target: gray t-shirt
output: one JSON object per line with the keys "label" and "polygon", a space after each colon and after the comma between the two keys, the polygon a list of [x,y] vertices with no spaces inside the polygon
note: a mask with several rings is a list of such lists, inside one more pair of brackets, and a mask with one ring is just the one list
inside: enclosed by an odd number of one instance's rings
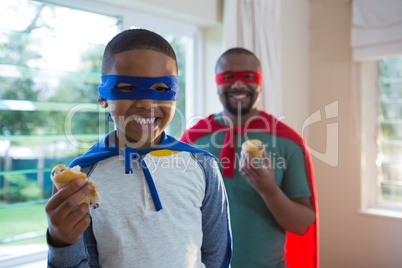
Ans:
{"label": "gray t-shirt", "polygon": [[231,256],[231,239],[227,198],[222,178],[214,158],[196,153],[163,150],[148,153],[144,159],[153,178],[163,209],[156,212],[143,172],[137,161],[133,160],[132,164],[133,174],[124,174],[124,159],[119,159],[119,156],[110,157],[84,169],[97,185],[102,199],[99,209],[89,211],[93,222],[78,242],[65,248],[55,248],[49,245],[48,267],[228,267]]}

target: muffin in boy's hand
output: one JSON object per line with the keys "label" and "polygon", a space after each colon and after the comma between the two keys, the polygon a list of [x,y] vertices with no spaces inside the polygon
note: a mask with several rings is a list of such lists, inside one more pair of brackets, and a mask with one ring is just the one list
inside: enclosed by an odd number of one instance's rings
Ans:
{"label": "muffin in boy's hand", "polygon": [[259,140],[257,139],[252,139],[254,140],[249,140],[245,141],[242,145],[242,150],[249,153],[253,157],[251,158],[255,158],[259,159],[262,158],[263,152],[265,148],[264,144]]}
{"label": "muffin in boy's hand", "polygon": [[99,194],[98,190],[95,183],[89,177],[88,179],[86,174],[80,171],[81,167],[77,165],[72,168],[68,168],[63,164],[59,164],[54,167],[51,173],[51,178],[57,190],[58,190],[64,187],[74,180],[80,178],[85,179],[86,184],[90,184],[93,186],[93,190],[88,196],[84,198],[81,203],[87,203],[90,208],[94,209],[98,208],[101,200]]}

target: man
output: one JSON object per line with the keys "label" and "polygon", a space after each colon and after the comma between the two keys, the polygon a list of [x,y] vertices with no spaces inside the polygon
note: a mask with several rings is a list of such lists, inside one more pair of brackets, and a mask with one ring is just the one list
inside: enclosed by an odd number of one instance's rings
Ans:
{"label": "man", "polygon": [[[274,267],[318,267],[318,213],[315,195],[315,185],[311,157],[302,138],[291,128],[257,108],[260,97],[262,76],[260,62],[252,52],[242,48],[232,48],[222,54],[216,65],[216,80],[218,87],[218,94],[223,107],[223,111],[200,121],[193,127],[183,134],[182,140],[195,146],[207,150],[220,159],[220,165],[229,199],[233,240],[232,268]],[[249,153],[241,152],[241,145],[245,140],[258,139],[264,143],[265,147],[262,161],[251,157]]]}

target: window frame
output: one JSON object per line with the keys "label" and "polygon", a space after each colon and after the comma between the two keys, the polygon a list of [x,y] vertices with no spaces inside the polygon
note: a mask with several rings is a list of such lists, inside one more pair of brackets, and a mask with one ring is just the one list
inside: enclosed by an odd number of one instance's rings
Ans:
{"label": "window frame", "polygon": [[378,159],[379,127],[379,113],[380,105],[378,97],[379,84],[378,80],[377,61],[374,60],[357,63],[355,67],[361,71],[357,74],[361,91],[361,167],[361,207],[359,213],[392,218],[402,219],[402,202],[395,202],[382,200],[381,196],[380,173],[380,164]]}

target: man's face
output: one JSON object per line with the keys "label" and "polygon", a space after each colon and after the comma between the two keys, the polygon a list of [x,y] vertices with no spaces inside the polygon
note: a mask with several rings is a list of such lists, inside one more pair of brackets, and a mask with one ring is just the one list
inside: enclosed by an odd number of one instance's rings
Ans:
{"label": "man's face", "polygon": [[[256,110],[261,91],[261,87],[256,83],[246,82],[239,80],[237,80],[231,83],[225,83],[218,86],[218,94],[225,111],[235,116],[240,114],[241,116],[246,115],[251,111]],[[229,54],[224,56],[218,61],[216,73],[246,71],[260,71],[258,62],[252,55],[242,54]]]}
{"label": "man's face", "polygon": [[[109,107],[109,110],[118,130],[118,137],[120,141],[125,137],[125,145],[129,145],[141,149],[153,147],[160,142],[161,135],[173,118],[177,102],[169,100],[137,99],[139,100],[127,99],[110,100],[98,99],[98,100],[102,107]],[[177,75],[176,63],[175,60],[162,53],[146,49],[135,49],[119,53],[114,56],[114,67],[109,75],[135,76],[138,77],[159,77]],[[124,92],[135,91],[135,85],[120,83],[114,87]],[[170,89],[163,83],[156,83],[151,88],[159,92],[164,92]]]}

